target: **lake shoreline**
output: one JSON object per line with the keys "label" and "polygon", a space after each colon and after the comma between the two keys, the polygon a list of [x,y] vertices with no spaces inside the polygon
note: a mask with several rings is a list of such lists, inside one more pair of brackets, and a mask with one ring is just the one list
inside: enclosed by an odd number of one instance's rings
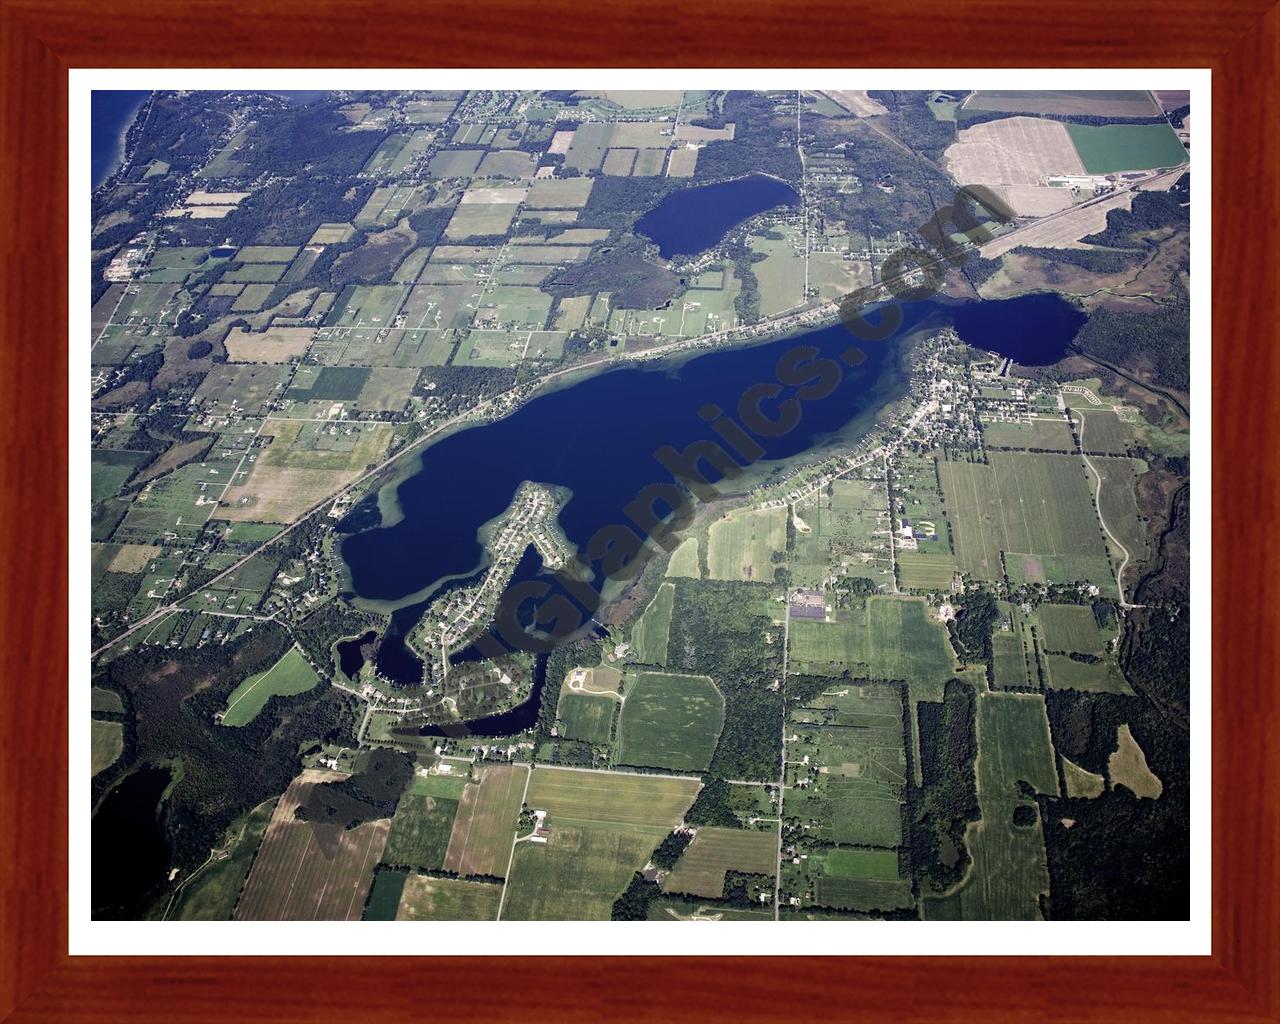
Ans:
{"label": "lake shoreline", "polygon": [[103,169],[103,175],[97,183],[92,185],[92,192],[95,196],[100,192],[108,190],[118,184],[121,174],[131,165],[133,156],[141,139],[143,111],[154,96],[154,92],[147,92],[140,95],[128,117],[122,119],[115,137],[115,149],[109,170]]}

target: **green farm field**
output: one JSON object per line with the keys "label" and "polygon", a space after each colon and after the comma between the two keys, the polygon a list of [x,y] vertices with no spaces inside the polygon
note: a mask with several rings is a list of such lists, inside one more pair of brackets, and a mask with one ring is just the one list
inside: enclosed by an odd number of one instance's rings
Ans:
{"label": "green farm field", "polygon": [[1080,432],[1082,444],[1086,452],[1110,455],[1123,455],[1134,442],[1134,428],[1114,411],[1093,409],[1086,406],[1073,406],[1072,411]]}
{"label": "green farm field", "polygon": [[1187,152],[1169,124],[1087,126],[1068,123],[1067,130],[1087,172],[1091,174],[1100,174],[1180,166],[1188,161]]}
{"label": "green farm field", "polygon": [[1039,680],[1029,659],[1030,634],[1018,623],[1009,631],[997,630],[992,636],[993,658],[992,666],[993,686],[1002,689],[1016,689],[1039,686]]}
{"label": "green farm field", "polygon": [[706,827],[700,829],[673,869],[664,879],[662,885],[664,891],[718,898],[723,894],[726,870],[734,870],[746,873],[773,875],[777,866],[778,838],[776,826],[767,831]]}
{"label": "green farm field", "polygon": [[[787,731],[788,788],[783,801],[783,817],[791,823],[811,823],[811,837],[836,844],[894,848],[902,841],[902,806],[905,799],[906,773],[902,700],[899,688],[882,684],[854,685],[839,683],[789,712]],[[802,778],[807,782],[803,788],[796,785]]]}
{"label": "green farm field", "polygon": [[405,881],[396,918],[402,921],[492,921],[497,919],[503,887],[495,883],[449,878],[438,878],[425,875],[410,875]]}
{"label": "green farm field", "polygon": [[612,719],[617,700],[608,696],[573,692],[563,688],[559,700],[557,716],[561,724],[559,734],[567,738],[595,744],[607,744],[610,740]]}
{"label": "green farm field", "polygon": [[699,558],[699,543],[697,537],[686,537],[671,555],[665,574],[668,578],[684,578],[701,579],[701,570]]}
{"label": "green farm field", "polygon": [[271,669],[244,680],[230,695],[220,723],[224,726],[243,726],[254,720],[271,697],[296,695],[310,690],[320,682],[319,677],[299,649],[293,646]]}
{"label": "green farm field", "polygon": [[614,772],[584,772],[543,766],[534,769],[525,801],[531,808],[547,810],[551,820],[563,818],[660,828],[667,832],[679,823],[701,787],[700,780]]}
{"label": "green farm field", "polygon": [[1101,528],[1091,502],[1092,480],[1079,456],[990,452],[990,465],[964,462],[941,462],[939,468],[953,527],[958,568],[980,579],[997,580],[1002,577],[1000,552],[1025,554],[1039,560],[1044,574],[1053,582],[1073,582],[1082,578],[1099,585],[1114,585],[1109,572],[1095,580],[1096,567],[1086,576],[1072,575],[1073,559],[1106,560]]}
{"label": "green farm field", "polygon": [[375,872],[373,884],[362,915],[363,921],[395,921],[405,884],[409,876],[408,871],[400,868],[390,869],[383,867]]}
{"label": "green farm field", "polygon": [[546,844],[517,843],[501,916],[503,920],[608,920],[613,902],[621,895],[635,872],[641,869],[667,832],[665,828],[572,820],[553,824]]}
{"label": "green farm field", "polygon": [[724,698],[711,680],[704,676],[642,672],[627,688],[620,720],[616,759],[618,763],[646,767],[666,768],[679,771],[704,771],[708,766],[724,721]]}
{"label": "green farm field", "polygon": [[1086,605],[1063,605],[1043,604],[1037,611],[1045,650],[1050,652],[1077,653],[1101,656],[1104,652],[1104,640],[1091,607]]}
{"label": "green farm field", "polygon": [[400,798],[383,853],[383,862],[399,866],[435,870],[442,869],[459,805],[458,801],[439,796],[421,795],[409,791]]}
{"label": "green farm field", "polygon": [[[1148,471],[1147,463],[1140,459],[1092,457],[1091,462],[1103,479],[1098,501],[1100,512],[1110,531],[1124,547],[1130,556],[1130,563],[1124,577],[1126,592],[1130,591],[1137,579],[1134,568],[1148,559],[1150,552],[1148,526],[1137,504],[1136,494],[1140,476]],[[1123,556],[1116,550],[1113,554],[1118,565]]]}
{"label": "green farm field", "polygon": [[1161,111],[1147,90],[981,90],[964,99],[963,110],[1034,114],[1049,113],[1138,118],[1157,117]]}
{"label": "green farm field", "polygon": [[899,877],[897,850],[882,850],[835,848],[810,857],[807,872],[814,873],[813,882],[817,905],[844,910],[867,911],[888,911],[912,906],[911,880]]}
{"label": "green farm field", "polygon": [[982,427],[984,443],[988,447],[1024,449],[1042,449],[1065,452],[1075,451],[1076,445],[1070,429],[1064,418],[1055,416],[1050,418],[1036,418],[1028,422],[988,421],[983,417]]}
{"label": "green farm field", "polygon": [[910,683],[914,699],[940,700],[943,687],[955,672],[956,662],[950,650],[945,628],[933,616],[923,599],[871,595],[862,607],[839,612],[835,623],[795,618],[790,625],[791,660],[797,672],[835,676],[847,670],[855,677]]}
{"label": "green farm field", "polygon": [[100,687],[94,687],[91,692],[91,711],[119,714],[123,714],[125,710],[123,700],[118,692]]}
{"label": "green farm field", "polygon": [[897,880],[899,876],[898,856],[896,851],[890,850],[836,848],[826,852],[824,870],[827,874],[845,877],[878,880]]}
{"label": "green farm field", "polygon": [[1040,918],[1039,895],[1050,890],[1042,826],[1037,813],[1033,825],[1019,826],[1013,822],[1014,808],[1020,805],[1035,807],[1035,802],[1019,794],[1019,782],[1025,782],[1040,794],[1058,795],[1058,780],[1044,699],[1037,695],[991,693],[979,694],[977,726],[979,749],[977,786],[981,820],[970,824],[965,836],[973,862],[963,881],[950,895],[924,898],[925,918],[951,920],[1032,920]]}
{"label": "green farm field", "polygon": [[153,453],[144,451],[131,451],[119,449],[94,449],[91,458],[91,499],[96,502],[103,500],[117,494],[128,478],[139,466],[153,459]]}
{"label": "green farm field", "polygon": [[463,875],[505,876],[523,795],[529,771],[525,766],[488,765],[478,769],[480,781],[466,785],[460,798],[443,865],[444,870]]}
{"label": "green farm field", "polygon": [[1112,659],[1106,658],[1096,662],[1081,662],[1060,654],[1048,654],[1045,659],[1046,684],[1053,689],[1067,689],[1130,695],[1134,692],[1125,680],[1121,671]]}
{"label": "green farm field", "polygon": [[929,590],[940,590],[949,589],[956,570],[956,562],[954,556],[947,554],[912,551],[901,551],[896,554],[900,585],[906,589]]}
{"label": "green farm field", "polygon": [[646,775],[571,771],[541,767],[534,770],[526,801],[529,807],[548,811],[549,840],[546,844],[517,843],[502,913],[503,920],[608,920],[612,904],[665,835],[679,823],[701,785],[696,779],[675,779]]}

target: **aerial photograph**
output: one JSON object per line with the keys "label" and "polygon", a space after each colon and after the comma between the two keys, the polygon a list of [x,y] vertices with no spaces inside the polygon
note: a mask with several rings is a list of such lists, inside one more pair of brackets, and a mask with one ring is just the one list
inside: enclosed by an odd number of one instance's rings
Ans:
{"label": "aerial photograph", "polygon": [[89,901],[94,921],[846,921],[1187,921],[1191,914],[1191,91],[948,89],[906,90],[93,91],[90,280],[72,286],[90,328],[88,378],[90,468],[75,507],[92,539],[71,552],[85,577],[90,666],[72,688],[92,731],[72,754],[79,779],[91,774]]}

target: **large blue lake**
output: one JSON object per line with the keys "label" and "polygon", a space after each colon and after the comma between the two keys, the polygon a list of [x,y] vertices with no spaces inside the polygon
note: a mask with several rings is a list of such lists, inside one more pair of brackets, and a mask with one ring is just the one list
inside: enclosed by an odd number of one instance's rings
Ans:
{"label": "large blue lake", "polygon": [[635,223],[635,231],[657,243],[661,257],[668,259],[678,254],[691,255],[701,252],[719,243],[733,227],[751,217],[777,207],[799,205],[800,197],[787,183],[766,175],[756,174],[720,183],[681,189],[670,194]]}
{"label": "large blue lake", "polygon": [[[901,341],[913,331],[954,323],[969,343],[1009,354],[1030,365],[1059,360],[1086,317],[1055,294],[1036,294],[1013,300],[961,304],[940,300],[903,305],[903,325],[887,342],[858,342],[841,324],[761,345],[708,353],[674,366],[658,364],[612,370],[534,399],[505,419],[453,434],[422,452],[417,470],[398,485],[396,496],[403,517],[383,527],[369,506],[348,521],[342,548],[353,590],[361,599],[404,604],[394,618],[390,635],[404,634],[417,621],[433,588],[473,575],[487,564],[476,530],[505,510],[522,480],[565,486],[572,494],[558,520],[569,541],[581,549],[601,526],[630,522],[622,510],[648,484],[670,482],[673,476],[654,456],[664,445],[680,450],[700,439],[719,440],[699,413],[712,404],[737,419],[738,400],[751,385],[774,381],[777,361],[799,345],[814,346],[822,355],[836,360],[855,343],[867,356],[856,368],[842,364],[841,382],[828,397],[803,402],[803,415],[796,427],[778,438],[755,437],[764,452],[754,466],[755,479],[786,461],[861,436],[874,412],[906,389],[901,364]],[[400,646],[383,644],[378,666],[390,677],[412,683],[419,666]],[[724,494],[743,487],[708,468],[707,476]],[[785,387],[763,406],[768,415],[797,388]]]}

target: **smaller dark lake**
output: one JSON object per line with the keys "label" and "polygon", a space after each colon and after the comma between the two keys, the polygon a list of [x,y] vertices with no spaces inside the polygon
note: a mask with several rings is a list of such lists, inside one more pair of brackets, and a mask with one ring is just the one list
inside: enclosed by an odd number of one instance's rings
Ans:
{"label": "smaller dark lake", "polygon": [[237,248],[233,246],[220,246],[213,249],[210,254],[210,258],[227,258],[232,256],[237,252]]}
{"label": "smaller dark lake", "polygon": [[133,916],[143,898],[164,879],[171,858],[160,812],[160,800],[172,777],[169,768],[146,766],[130,774],[108,793],[92,820],[92,868],[91,899],[94,917],[109,919]]}
{"label": "smaller dark lake", "polygon": [[677,254],[692,255],[714,246],[722,240],[734,226],[751,217],[776,207],[799,205],[800,197],[787,183],[765,175],[755,174],[725,182],[682,189],[670,194],[636,222],[634,230],[658,243],[661,257],[670,258]]}
{"label": "smaller dark lake", "polygon": [[356,680],[365,662],[361,647],[373,643],[377,636],[376,631],[371,630],[361,636],[340,642],[336,646],[341,671],[351,680]]}
{"label": "smaller dark lake", "polygon": [[1049,365],[1063,359],[1068,345],[1088,319],[1086,314],[1054,293],[1033,293],[1006,300],[988,300],[949,307],[953,325],[961,339],[977,348],[995,351],[1025,366]]}

